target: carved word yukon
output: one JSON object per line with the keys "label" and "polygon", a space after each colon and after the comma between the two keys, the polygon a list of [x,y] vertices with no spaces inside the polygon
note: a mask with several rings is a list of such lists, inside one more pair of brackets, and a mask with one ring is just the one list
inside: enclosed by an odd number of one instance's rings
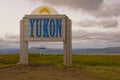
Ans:
{"label": "carved word yukon", "polygon": [[[30,37],[62,37],[62,19],[59,19],[55,18],[57,19],[47,18],[37,18],[33,19],[29,19],[30,27]],[[34,32],[35,31],[37,32]]]}

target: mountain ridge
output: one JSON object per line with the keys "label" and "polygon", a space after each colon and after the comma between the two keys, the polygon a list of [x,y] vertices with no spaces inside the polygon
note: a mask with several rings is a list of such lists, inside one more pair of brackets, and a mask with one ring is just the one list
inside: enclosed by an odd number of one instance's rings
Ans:
{"label": "mountain ridge", "polygon": [[[108,47],[106,48],[88,48],[80,49],[76,48],[72,49],[72,53],[75,54],[111,54],[115,53],[120,54],[120,47]],[[29,53],[35,53],[50,54],[62,54],[63,53],[63,49],[59,49],[49,48],[42,48],[36,47],[32,47],[28,49],[29,51]],[[18,53],[21,51],[17,48],[9,48],[7,49],[0,49],[0,54],[13,54]]]}

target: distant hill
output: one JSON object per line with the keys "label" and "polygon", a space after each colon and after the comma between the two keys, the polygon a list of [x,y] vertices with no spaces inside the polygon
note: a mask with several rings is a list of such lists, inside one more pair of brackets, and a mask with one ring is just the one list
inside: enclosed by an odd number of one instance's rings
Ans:
{"label": "distant hill", "polygon": [[81,49],[73,49],[73,53],[79,53],[92,54],[90,53],[95,54],[110,54],[115,53],[120,54],[120,47],[109,47],[107,48],[95,48],[97,49],[93,48]]}
{"label": "distant hill", "polygon": [[55,49],[51,48],[43,49],[44,48],[41,49],[37,47],[31,47],[29,50],[30,53],[40,53],[45,54],[43,53],[50,54],[52,53],[53,54],[62,54],[63,53],[63,49]]}
{"label": "distant hill", "polygon": [[[116,54],[120,54],[120,47],[109,47],[107,48],[93,48],[79,49],[73,49],[72,52],[74,54],[111,54],[115,53]],[[62,54],[63,53],[63,49],[54,49],[50,48],[44,49],[43,48],[41,49],[37,47],[33,47],[29,48],[29,53],[36,53],[49,54]],[[0,54],[12,54],[19,53],[20,50],[16,48],[10,48],[8,49],[0,49]]]}
{"label": "distant hill", "polygon": [[19,52],[20,50],[16,48],[9,48],[7,49],[0,49],[0,54],[14,54]]}

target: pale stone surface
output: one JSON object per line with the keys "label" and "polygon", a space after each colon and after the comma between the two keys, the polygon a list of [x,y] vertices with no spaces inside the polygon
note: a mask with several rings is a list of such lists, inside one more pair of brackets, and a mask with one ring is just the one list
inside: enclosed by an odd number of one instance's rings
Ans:
{"label": "pale stone surface", "polygon": [[[72,27],[71,28],[72,23],[71,20],[65,15],[26,15],[26,16],[22,18],[24,19],[20,21],[20,60],[19,64],[26,64],[27,66],[28,62],[28,42],[31,41],[38,41],[38,42],[42,41],[47,42],[47,41],[52,42],[63,42],[64,50],[64,55],[63,64],[67,66],[73,65],[72,64],[72,29],[71,31]],[[29,36],[30,32],[30,28],[29,21],[28,19],[30,18],[55,18],[53,19],[57,18],[61,18],[62,20],[62,37],[61,37],[55,38],[57,37],[50,38],[52,37],[47,38],[41,37],[39,38],[33,37],[32,38]],[[34,31],[35,33],[35,28]]]}
{"label": "pale stone surface", "polygon": [[21,20],[20,25],[20,60],[19,64],[26,64],[27,66],[28,62],[28,42],[24,41],[24,22],[25,21]]}

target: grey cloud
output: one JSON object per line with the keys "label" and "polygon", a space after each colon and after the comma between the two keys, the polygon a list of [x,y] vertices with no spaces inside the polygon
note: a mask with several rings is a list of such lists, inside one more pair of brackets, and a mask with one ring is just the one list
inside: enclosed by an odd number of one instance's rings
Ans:
{"label": "grey cloud", "polygon": [[103,0],[58,0],[60,1],[56,0],[43,0],[44,2],[52,4],[57,5],[70,6],[75,8],[79,8],[87,10],[95,10],[99,8],[103,2]]}
{"label": "grey cloud", "polygon": [[11,34],[5,34],[5,38],[4,41],[8,43],[19,43],[20,41],[20,36],[19,35]]}
{"label": "grey cloud", "polygon": [[107,18],[109,19],[103,19],[100,21],[98,23],[99,26],[103,26],[105,28],[113,27],[117,27],[118,25],[118,21],[115,19],[111,19]]}
{"label": "grey cloud", "polygon": [[0,38],[0,42],[3,42],[3,38]]}
{"label": "grey cloud", "polygon": [[19,39],[20,38],[19,35],[11,34],[5,34],[5,38],[12,39]]}
{"label": "grey cloud", "polygon": [[96,12],[94,14],[99,17],[102,16],[102,17],[113,16],[119,16],[120,14],[120,2],[116,4],[108,5],[104,6]]}
{"label": "grey cloud", "polygon": [[0,38],[0,47],[18,47],[20,42],[19,37],[19,35],[14,35],[16,34],[12,35],[14,34],[5,34],[4,38]]}
{"label": "grey cloud", "polygon": [[80,30],[78,31],[73,32],[74,35],[73,36],[74,41],[80,41],[78,42],[83,41],[87,42],[91,41],[89,42],[94,42],[95,45],[97,42],[102,43],[107,43],[105,42],[110,43],[118,43],[119,42],[120,44],[120,35],[119,37],[120,33],[120,32],[89,32]]}
{"label": "grey cloud", "polygon": [[78,25],[81,27],[92,27],[96,25],[96,22],[95,21],[87,20],[83,20],[85,21],[80,21],[77,23],[75,24]]}
{"label": "grey cloud", "polygon": [[75,24],[81,27],[92,27],[97,26],[105,28],[112,28],[110,27],[115,28],[119,25],[117,24],[119,24],[117,20],[115,19],[109,18],[105,18],[103,19],[99,19],[99,21],[95,20],[97,21],[93,20],[95,21],[88,20],[80,21],[77,23]]}

